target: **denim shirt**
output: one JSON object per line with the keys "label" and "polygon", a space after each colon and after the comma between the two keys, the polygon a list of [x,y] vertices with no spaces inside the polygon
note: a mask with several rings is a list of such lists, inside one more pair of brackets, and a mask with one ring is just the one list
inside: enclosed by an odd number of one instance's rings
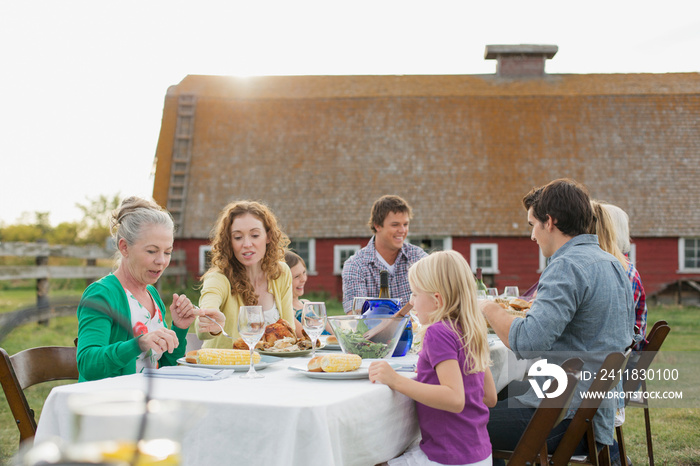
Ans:
{"label": "denim shirt", "polygon": [[[511,324],[508,338],[510,347],[518,358],[546,357],[549,363],[560,363],[569,357],[581,357],[584,361],[584,371],[595,373],[606,355],[612,352],[624,352],[625,348],[632,343],[635,317],[632,286],[625,270],[615,257],[600,249],[597,236],[585,234],[574,237],[558,249],[541,275],[534,304],[525,319],[515,319]],[[594,417],[596,442],[609,445],[613,444],[613,428],[616,403],[614,399],[605,399]],[[566,417],[571,419],[581,402],[580,391],[586,391],[592,382],[592,377],[587,381],[580,382]],[[540,401],[532,388],[516,399],[529,407],[537,407]]]}

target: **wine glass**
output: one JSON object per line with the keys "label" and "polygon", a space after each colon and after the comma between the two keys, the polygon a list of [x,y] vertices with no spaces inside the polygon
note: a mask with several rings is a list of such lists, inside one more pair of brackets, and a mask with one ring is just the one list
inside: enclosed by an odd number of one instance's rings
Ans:
{"label": "wine glass", "polygon": [[507,298],[517,298],[519,295],[519,290],[517,286],[506,286],[504,290],[504,296]]}
{"label": "wine glass", "polygon": [[253,355],[255,346],[262,337],[265,330],[265,326],[264,315],[262,310],[262,306],[241,306],[238,318],[238,330],[241,337],[249,347],[250,351],[250,360],[249,371],[240,377],[247,379],[262,378],[265,376],[258,374],[255,370],[253,360]]}
{"label": "wine glass", "polygon": [[361,315],[364,303],[371,298],[367,297],[354,297],[352,306],[351,313],[357,315]]}
{"label": "wine glass", "polygon": [[498,289],[496,288],[488,288],[487,291],[487,298],[490,300],[495,300],[498,296]]}
{"label": "wine glass", "polygon": [[479,289],[477,291],[477,300],[486,300],[487,298],[487,293],[485,290]]}
{"label": "wine glass", "polygon": [[305,302],[302,312],[302,324],[305,331],[312,341],[312,353],[311,358],[315,357],[316,342],[326,326],[326,312],[325,303],[321,302]]}

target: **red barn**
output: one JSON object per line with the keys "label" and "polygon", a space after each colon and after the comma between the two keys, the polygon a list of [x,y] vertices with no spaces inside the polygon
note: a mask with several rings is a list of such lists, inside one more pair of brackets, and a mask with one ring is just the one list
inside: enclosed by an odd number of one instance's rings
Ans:
{"label": "red barn", "polygon": [[242,78],[214,76],[189,76],[167,90],[157,154],[154,198],[172,212],[178,226],[177,247],[186,250],[189,270],[197,277],[204,271],[210,230],[221,208],[235,199],[261,200],[270,206],[310,268],[309,290],[324,290],[337,297],[341,294],[340,272],[344,259],[368,242],[371,235],[367,222],[372,201],[384,194],[397,194],[407,199],[415,211],[408,238],[429,248],[450,248],[462,252],[474,268],[480,265],[494,286],[517,285],[524,291],[537,279],[544,263],[536,244],[529,239],[530,229],[520,200],[531,188],[561,177],[571,177],[588,186],[592,197],[618,205],[630,215],[633,256],[649,295],[681,280],[698,281],[700,269],[700,73],[551,75],[544,72],[545,61],[556,53],[556,46],[487,46],[486,59],[497,59],[497,73],[488,75],[382,76],[277,76]]}

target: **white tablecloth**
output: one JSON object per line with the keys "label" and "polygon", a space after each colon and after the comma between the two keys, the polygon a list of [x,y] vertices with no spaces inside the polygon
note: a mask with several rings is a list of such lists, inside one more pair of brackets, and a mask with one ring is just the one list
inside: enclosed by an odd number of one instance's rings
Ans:
{"label": "white tablecloth", "polygon": [[[368,379],[350,380],[322,380],[309,378],[287,368],[292,365],[305,366],[309,358],[286,358],[260,371],[264,378],[252,380],[240,379],[240,372],[222,380],[208,381],[152,378],[152,398],[168,400],[172,399],[195,403],[204,416],[193,421],[185,437],[182,454],[184,465],[227,464],[305,465],[373,465],[397,456],[419,435],[414,402],[405,396],[383,385],[370,383]],[[72,395],[100,390],[146,390],[148,379],[140,374],[53,388],[45,403],[38,426],[35,444],[55,436],[67,440],[71,438],[72,418],[67,401]],[[514,354],[494,336],[490,336],[492,370],[498,392],[511,381],[523,377],[532,361],[516,361]],[[390,362],[413,363],[417,360],[416,354],[401,358],[391,358]],[[412,373],[402,372],[404,376],[413,377]]]}
{"label": "white tablecloth", "polygon": [[[287,368],[291,365],[306,365],[308,358],[286,358],[282,361],[259,371],[265,378],[252,380],[240,379],[238,373],[224,380],[208,381],[152,378],[153,386],[152,398],[197,402],[205,414],[202,419],[195,421],[186,435],[182,452],[184,465],[234,464],[261,465],[375,465],[399,455],[419,434],[414,401],[380,384],[371,384],[368,379],[350,380],[326,380],[312,379]],[[54,388],[45,402],[35,439],[35,445],[54,436],[67,440],[71,437],[72,417],[66,402],[71,395],[102,390],[145,389],[148,379],[139,374],[69,385]],[[406,362],[405,358],[392,358],[394,362]],[[416,356],[407,359],[414,362]]]}
{"label": "white tablecloth", "polygon": [[522,380],[526,375],[529,368],[536,360],[523,360],[515,358],[515,353],[506,347],[505,344],[495,335],[489,334],[489,342],[491,357],[493,364],[491,368],[495,383],[497,392],[499,392],[511,382],[518,380]]}

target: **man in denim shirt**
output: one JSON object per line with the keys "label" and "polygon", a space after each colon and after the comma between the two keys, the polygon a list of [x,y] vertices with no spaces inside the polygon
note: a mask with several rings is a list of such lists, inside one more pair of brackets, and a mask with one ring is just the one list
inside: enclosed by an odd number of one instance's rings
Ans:
{"label": "man in denim shirt", "polygon": [[[535,301],[524,319],[513,317],[493,302],[482,302],[481,310],[502,341],[520,358],[544,357],[550,362],[561,363],[566,357],[579,356],[586,362],[584,370],[596,371],[606,354],[618,351],[622,352],[633,341],[634,311],[632,288],[626,272],[616,258],[600,249],[597,236],[586,233],[594,219],[587,191],[583,186],[570,179],[559,179],[532,191],[522,200],[528,212],[528,222],[532,227],[531,239],[537,242],[544,256],[551,259],[540,278]],[[491,411],[488,429],[494,449],[513,450],[540,402],[531,386],[524,394],[499,402]],[[613,444],[614,399],[604,400],[594,418],[596,442],[601,446]],[[581,401],[578,389],[565,420],[551,432],[548,438],[548,448],[550,452],[556,448]],[[588,454],[582,442],[575,454]],[[590,380],[579,388],[585,390],[590,386]]]}

